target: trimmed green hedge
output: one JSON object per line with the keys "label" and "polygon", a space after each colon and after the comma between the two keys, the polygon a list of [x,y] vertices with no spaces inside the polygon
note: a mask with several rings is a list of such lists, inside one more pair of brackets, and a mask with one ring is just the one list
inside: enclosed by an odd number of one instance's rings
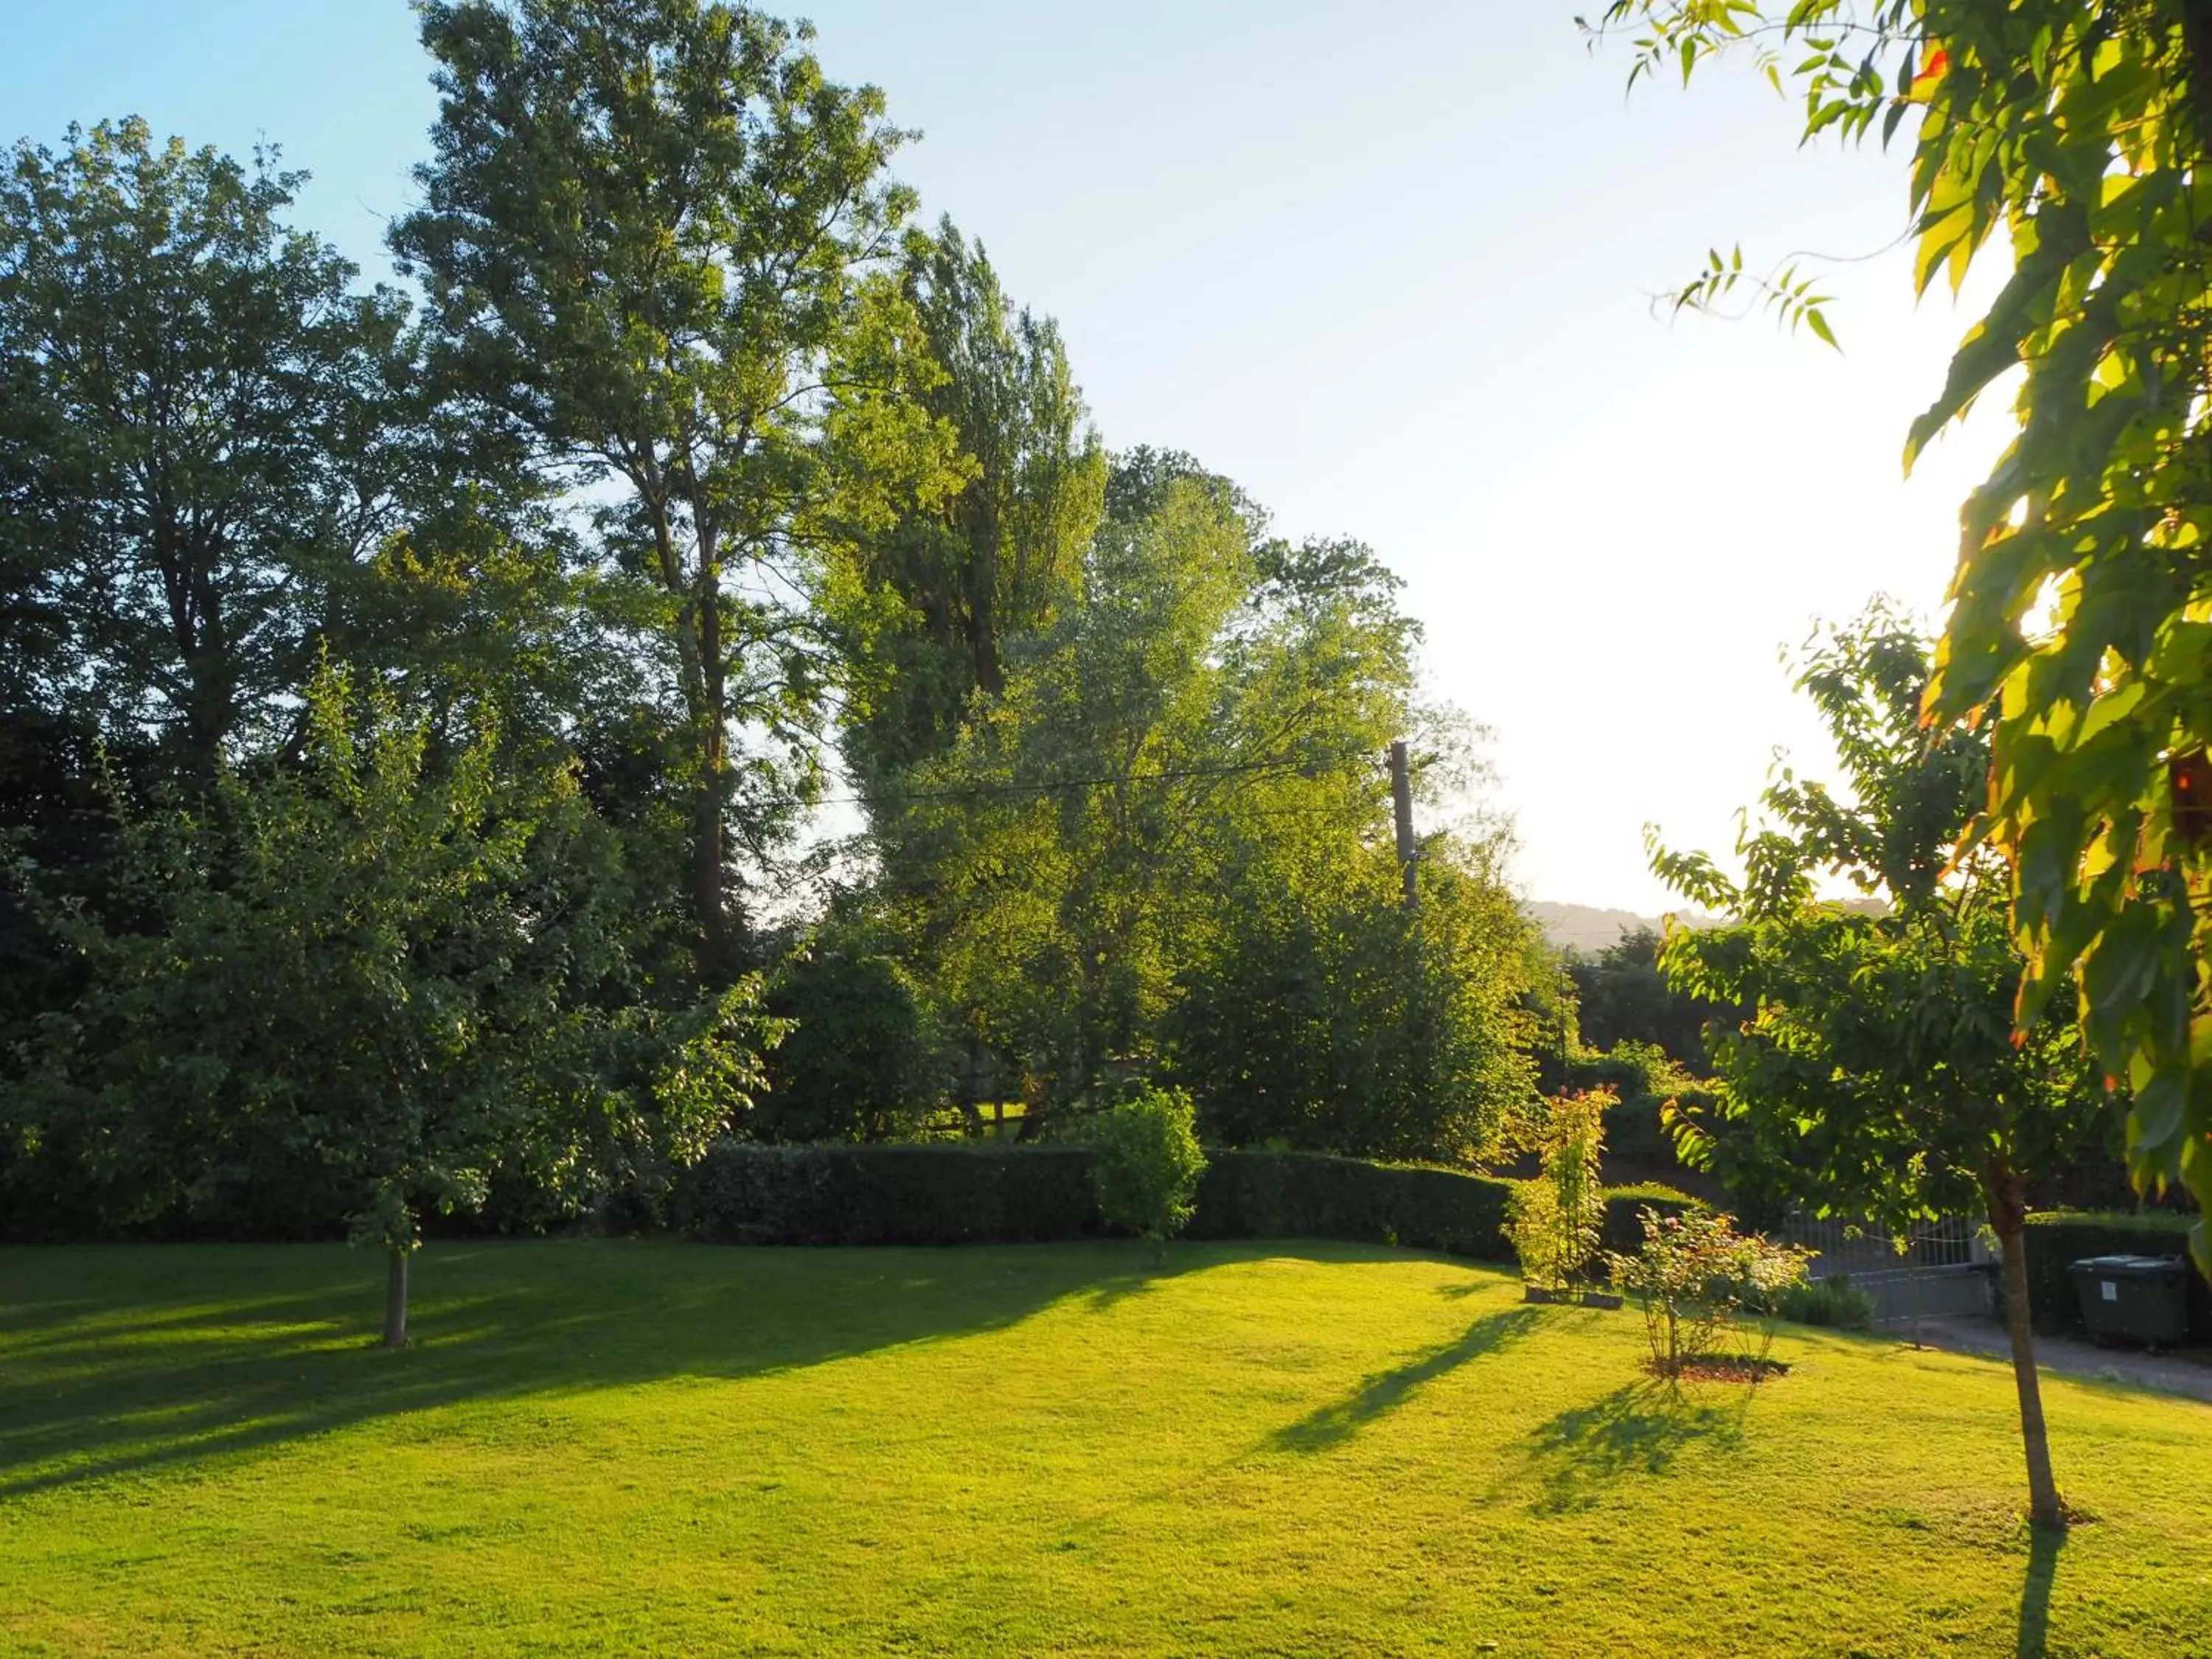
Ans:
{"label": "trimmed green hedge", "polygon": [[[982,1144],[774,1146],[721,1142],[679,1181],[672,1216],[679,1231],[713,1243],[839,1244],[1026,1242],[1081,1237],[1103,1231],[1092,1191],[1091,1151],[1078,1146]],[[1312,1152],[1225,1150],[1211,1152],[1187,1236],[1201,1238],[1312,1237],[1401,1245],[1493,1260],[1511,1259],[1502,1232],[1509,1182],[1445,1169],[1388,1165]],[[1691,1203],[1682,1195],[1640,1188],[1609,1198],[1606,1233],[1610,1248],[1631,1249],[1641,1239],[1636,1213],[1643,1205],[1680,1210]]]}
{"label": "trimmed green hedge", "polygon": [[1510,1257],[1502,1231],[1510,1182],[1448,1170],[1387,1165],[1322,1153],[1249,1150],[1214,1152],[1199,1185],[1196,1212],[1188,1235],[1201,1238],[1313,1237],[1400,1245],[1492,1259]]}
{"label": "trimmed green hedge", "polygon": [[950,1143],[902,1145],[830,1144],[787,1146],[720,1142],[678,1180],[671,1217],[678,1231],[717,1243],[856,1244],[1026,1242],[1074,1237],[1097,1227],[1089,1150],[1080,1147]]}
{"label": "trimmed green hedge", "polygon": [[[2138,1214],[2061,1211],[2031,1215],[2027,1232],[2030,1319],[2036,1330],[2050,1334],[2078,1334],[2083,1328],[2077,1291],[2069,1270],[2070,1262],[2085,1257],[2123,1254],[2189,1256],[2188,1231],[2197,1218],[2185,1212],[2158,1212]],[[2187,1278],[2189,1334],[2193,1342],[2212,1342],[2212,1286],[2191,1261]]]}
{"label": "trimmed green hedge", "polygon": [[1603,1235],[1604,1249],[1626,1254],[1638,1251],[1644,1242],[1639,1212],[1648,1206],[1662,1215],[1680,1214],[1701,1207],[1698,1200],[1678,1189],[1656,1182],[1608,1188]]}

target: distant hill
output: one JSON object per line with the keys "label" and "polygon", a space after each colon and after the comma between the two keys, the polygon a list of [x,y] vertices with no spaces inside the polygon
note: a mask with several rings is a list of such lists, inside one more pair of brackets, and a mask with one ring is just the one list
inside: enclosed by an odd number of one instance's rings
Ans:
{"label": "distant hill", "polygon": [[[1641,926],[1656,932],[1666,928],[1666,915],[1640,915],[1632,909],[1599,909],[1594,905],[1553,905],[1550,900],[1535,900],[1521,907],[1544,933],[1544,938],[1563,951],[1601,951],[1624,933],[1634,933]],[[1691,927],[1712,927],[1713,915],[1699,915],[1692,911],[1668,911],[1668,915],[1680,915]]]}
{"label": "distant hill", "polygon": [[[1713,927],[1720,919],[1692,912],[1674,912],[1662,915],[1647,915],[1626,910],[1550,902],[1529,902],[1522,907],[1554,947],[1593,953],[1615,943],[1623,934],[1644,927],[1662,932],[1668,915],[1678,916],[1692,927]],[[1877,915],[1887,913],[1887,906],[1879,899],[1861,896],[1839,900],[1845,909]]]}
{"label": "distant hill", "polygon": [[1643,927],[1662,930],[1665,918],[1624,910],[1548,902],[1531,902],[1523,906],[1528,916],[1538,924],[1547,941],[1555,946],[1593,953],[1615,943],[1622,935]]}

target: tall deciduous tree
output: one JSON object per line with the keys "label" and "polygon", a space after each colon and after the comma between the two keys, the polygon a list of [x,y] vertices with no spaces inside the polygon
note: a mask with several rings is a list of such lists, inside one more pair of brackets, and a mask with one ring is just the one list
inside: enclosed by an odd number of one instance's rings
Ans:
{"label": "tall deciduous tree", "polygon": [[954,1030],[1013,1060],[1054,1106],[1066,1103],[1096,1083],[1109,1063],[1149,1057],[1170,978],[1164,941],[1187,890],[1169,854],[1199,833],[1213,801],[1262,766],[1292,770],[1306,756],[1300,745],[1325,723],[1313,709],[1281,711],[1280,742],[1218,726],[1213,647],[1253,582],[1249,526],[1229,484],[1188,460],[1139,452],[1119,470],[1118,499],[1085,552],[1079,592],[1048,632],[1007,644],[1011,660],[1004,694],[982,703],[955,744],[935,761],[910,769],[878,797],[876,833],[891,869],[908,872],[923,962],[953,1014]]}
{"label": "tall deciduous tree", "polygon": [[[2020,434],[1962,508],[1960,557],[1929,702],[1936,719],[1995,713],[1988,830],[2012,860],[2014,921],[2028,957],[2016,1018],[2031,1032],[2046,1000],[2068,988],[2108,1069],[2132,1083],[2127,1141],[2140,1187],[2179,1179],[2212,1210],[2212,628],[2206,617],[2212,497],[2204,457],[2212,422],[2212,246],[2205,236],[2204,167],[2212,150],[2212,13],[2196,0],[1808,0],[1770,9],[1750,0],[1612,0],[1606,24],[1638,31],[1638,71],[1695,65],[1741,46],[1779,88],[1786,73],[1806,95],[1806,135],[1911,132],[1909,199],[1919,288],[1944,275],[1954,288],[1994,238],[2008,241],[2013,271],[1954,355],[1942,393],[1911,428],[1905,460],[2013,370]],[[1683,297],[1696,304],[1759,280],[1719,258]],[[1786,313],[1805,316],[1807,291],[1787,281],[1766,285]],[[2212,1273],[2212,1241],[2201,1221],[2193,1237],[2199,1263]]]}
{"label": "tall deciduous tree", "polygon": [[881,94],[827,82],[799,33],[757,12],[697,0],[434,0],[421,15],[442,98],[432,161],[417,170],[424,203],[393,228],[393,248],[428,288],[450,368],[478,408],[528,437],[553,472],[592,491],[607,556],[655,598],[645,621],[684,709],[690,827],[689,892],[708,971],[726,976],[741,956],[742,918],[732,913],[730,831],[758,847],[781,830],[812,767],[814,720],[838,666],[812,599],[828,562],[955,477],[949,438],[912,395],[911,378],[932,374],[898,289],[898,230],[912,200],[884,171],[902,135],[885,123]]}
{"label": "tall deciduous tree", "polygon": [[0,689],[12,710],[73,715],[125,746],[156,733],[170,774],[209,784],[226,755],[280,738],[289,728],[336,592],[396,521],[413,464],[402,304],[391,292],[354,293],[355,268],[282,217],[303,176],[152,139],[144,122],[132,119],[72,132],[61,153],[21,143],[0,177]]}
{"label": "tall deciduous tree", "polygon": [[[1827,1213],[1878,1219],[1901,1231],[1914,1218],[1980,1210],[1998,1238],[2033,1516],[2046,1524],[2062,1517],[2041,1407],[2030,1331],[2023,1224],[2028,1182],[2097,1146],[2107,1099],[2071,1024],[2049,1008],[2015,1040],[2010,1012],[2021,965],[2008,930],[2003,863],[1987,851],[1952,860],[1979,799],[1989,762],[1985,729],[1961,724],[1924,733],[1919,716],[1929,666],[1925,642],[1879,606],[1853,628],[1830,634],[1810,653],[1798,684],[1815,702],[1844,765],[1846,793],[1784,773],[1761,799],[1766,823],[1747,827],[1739,847],[1744,874],[1732,880],[1703,854],[1655,853],[1654,868],[1697,905],[1736,920],[1711,931],[1670,927],[1662,965],[1684,992],[1755,1010],[1750,1019],[1709,1027],[1723,1120],[1714,1134],[1690,1127],[1688,1155],[1720,1164],[1735,1182]],[[1815,896],[1820,877],[1841,875],[1885,908],[1880,915]]]}

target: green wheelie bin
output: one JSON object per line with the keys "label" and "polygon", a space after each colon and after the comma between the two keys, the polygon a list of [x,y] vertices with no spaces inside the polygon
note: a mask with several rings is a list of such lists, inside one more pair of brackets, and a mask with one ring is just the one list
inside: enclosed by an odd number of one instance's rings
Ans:
{"label": "green wheelie bin", "polygon": [[2179,1258],[2113,1254],[2076,1260],[2070,1266],[2086,1326],[2098,1340],[2123,1338],[2155,1347],[2180,1344],[2187,1334],[2185,1265]]}

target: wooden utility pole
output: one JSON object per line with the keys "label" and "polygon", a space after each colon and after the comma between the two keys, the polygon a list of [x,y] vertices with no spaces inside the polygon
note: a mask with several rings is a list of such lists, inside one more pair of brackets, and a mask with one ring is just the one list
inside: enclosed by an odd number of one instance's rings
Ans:
{"label": "wooden utility pole", "polygon": [[1389,753],[1395,829],[1396,851],[1401,871],[1405,905],[1410,911],[1417,903],[1416,860],[1417,855],[1413,823],[1407,744],[1403,740],[1393,742]]}

